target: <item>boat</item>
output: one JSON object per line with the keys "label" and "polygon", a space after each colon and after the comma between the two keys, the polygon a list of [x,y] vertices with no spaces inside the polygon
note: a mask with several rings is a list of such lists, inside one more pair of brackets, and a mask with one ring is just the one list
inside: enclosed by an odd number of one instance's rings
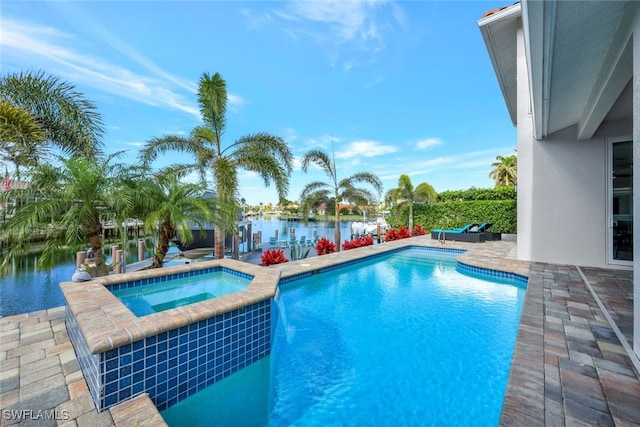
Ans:
{"label": "boat", "polygon": [[[173,241],[180,251],[180,255],[189,259],[198,259],[214,253],[215,249],[214,238],[214,231],[215,227],[213,223],[208,223],[201,226],[195,224],[191,227],[192,239],[188,244],[183,243],[179,234],[175,237]],[[243,220],[243,213],[239,208],[237,218],[236,227],[238,231],[238,244],[246,242],[251,222],[250,220]],[[234,236],[228,233],[225,239],[225,251],[234,248]],[[201,198],[214,198],[216,194],[211,191],[206,191]]]}
{"label": "boat", "polygon": [[[204,231],[199,228],[192,228],[192,239],[189,244],[182,243],[179,233],[173,241],[180,251],[180,255],[190,259],[197,259],[213,253],[214,251],[214,227],[212,223],[211,225],[205,226]],[[225,243],[225,247],[227,247],[226,242]]]}
{"label": "boat", "polygon": [[352,235],[359,236],[369,235],[373,236],[378,234],[378,227],[380,230],[380,234],[386,234],[389,228],[389,226],[386,220],[389,214],[389,211],[381,211],[377,217],[374,221],[367,221],[365,216],[362,221],[352,222],[351,227]]}
{"label": "boat", "polygon": [[[192,239],[190,243],[186,244],[181,241],[179,233],[173,241],[180,251],[180,255],[190,259],[198,259],[214,253],[214,224],[207,224],[203,227],[192,227]],[[238,244],[246,243],[248,234],[248,226],[252,221],[237,221],[236,225],[238,230]],[[228,233],[225,239],[225,249],[228,250],[234,248],[234,236]]]}

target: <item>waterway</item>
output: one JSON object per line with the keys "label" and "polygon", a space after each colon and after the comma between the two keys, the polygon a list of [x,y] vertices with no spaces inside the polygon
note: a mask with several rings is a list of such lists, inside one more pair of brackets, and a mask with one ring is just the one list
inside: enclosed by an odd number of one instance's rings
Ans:
{"label": "waterway", "polygon": [[[61,253],[55,265],[52,269],[40,269],[38,265],[39,253],[14,258],[10,264],[0,272],[0,317],[30,312],[61,306],[65,304],[64,298],[59,286],[60,282],[69,281],[75,270],[75,255],[71,253]],[[316,233],[318,238],[325,237],[333,241],[334,237],[334,222],[320,221],[312,221],[306,224],[299,222],[271,219],[267,217],[263,217],[252,220],[252,233],[262,232],[262,242],[267,242],[278,230],[278,240],[289,240],[293,228],[296,237],[306,236],[311,239]],[[137,256],[137,238],[129,238],[128,242],[127,259],[128,264],[138,261]],[[351,222],[341,222],[341,241],[349,239]],[[147,237],[145,241],[145,252],[144,257],[148,258],[152,256],[154,247],[153,238]],[[107,258],[107,262],[111,262],[110,248],[113,243],[106,243],[104,247]],[[247,252],[247,244],[240,245],[240,252]]]}

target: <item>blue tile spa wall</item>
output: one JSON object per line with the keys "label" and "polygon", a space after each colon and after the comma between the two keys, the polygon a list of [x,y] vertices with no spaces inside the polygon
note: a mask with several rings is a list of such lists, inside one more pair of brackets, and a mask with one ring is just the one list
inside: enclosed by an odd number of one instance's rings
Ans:
{"label": "blue tile spa wall", "polygon": [[66,325],[68,334],[76,353],[78,361],[86,381],[96,408],[99,408],[101,384],[100,377],[100,355],[94,354],[90,351],[76,321],[75,317],[67,305],[66,307]]}
{"label": "blue tile spa wall", "polygon": [[[99,358],[99,380],[97,386],[91,387],[92,379],[87,378],[97,409],[101,411],[146,391],[160,411],[270,354],[271,334],[271,300],[265,300],[255,304],[153,336],[94,356]],[[86,378],[95,376],[93,363],[81,363]]]}

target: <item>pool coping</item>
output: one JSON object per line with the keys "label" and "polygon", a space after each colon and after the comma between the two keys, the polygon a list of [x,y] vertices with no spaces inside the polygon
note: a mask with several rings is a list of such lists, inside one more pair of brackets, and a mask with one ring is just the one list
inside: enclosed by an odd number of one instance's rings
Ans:
{"label": "pool coping", "polygon": [[[258,302],[271,298],[275,295],[280,275],[278,270],[270,269],[230,259],[222,259],[169,267],[160,269],[141,270],[129,273],[106,276],[83,282],[62,282],[60,286],[68,307],[75,318],[91,353],[99,354],[148,337],[222,314]],[[253,277],[247,289],[196,303],[140,317],[131,312],[108,288],[109,285],[163,276],[169,272],[177,274],[193,272],[215,268],[225,268],[243,273]]]}

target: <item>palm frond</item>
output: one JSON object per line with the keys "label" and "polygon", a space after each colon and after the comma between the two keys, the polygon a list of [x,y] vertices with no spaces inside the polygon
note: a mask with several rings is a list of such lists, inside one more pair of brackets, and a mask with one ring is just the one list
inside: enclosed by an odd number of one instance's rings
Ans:
{"label": "palm frond", "polygon": [[170,151],[194,152],[197,148],[191,139],[175,135],[165,135],[162,137],[154,137],[147,141],[144,147],[139,152],[139,157],[143,164],[149,164],[156,160],[159,155],[164,154]]}
{"label": "palm frond", "polygon": [[0,77],[0,100],[6,101],[29,112],[37,119],[46,133],[46,139],[60,148],[65,154],[95,157],[101,153],[102,143],[101,139],[104,133],[102,119],[94,104],[88,100],[80,93],[76,91],[74,86],[53,76],[47,76],[43,71],[35,72],[29,72],[11,73]]}
{"label": "palm frond", "polygon": [[224,131],[226,122],[225,118],[226,114],[227,96],[226,83],[219,73],[216,73],[212,76],[205,72],[200,78],[198,96],[198,100],[202,117],[205,123],[211,127],[216,136],[213,142],[217,145],[217,154],[221,154],[221,149],[220,145]]}
{"label": "palm frond", "polygon": [[332,161],[326,153],[320,150],[311,150],[304,154],[301,164],[302,172],[307,172],[310,164],[314,164],[324,171],[326,175],[332,179],[336,184],[337,177],[334,165]]}

